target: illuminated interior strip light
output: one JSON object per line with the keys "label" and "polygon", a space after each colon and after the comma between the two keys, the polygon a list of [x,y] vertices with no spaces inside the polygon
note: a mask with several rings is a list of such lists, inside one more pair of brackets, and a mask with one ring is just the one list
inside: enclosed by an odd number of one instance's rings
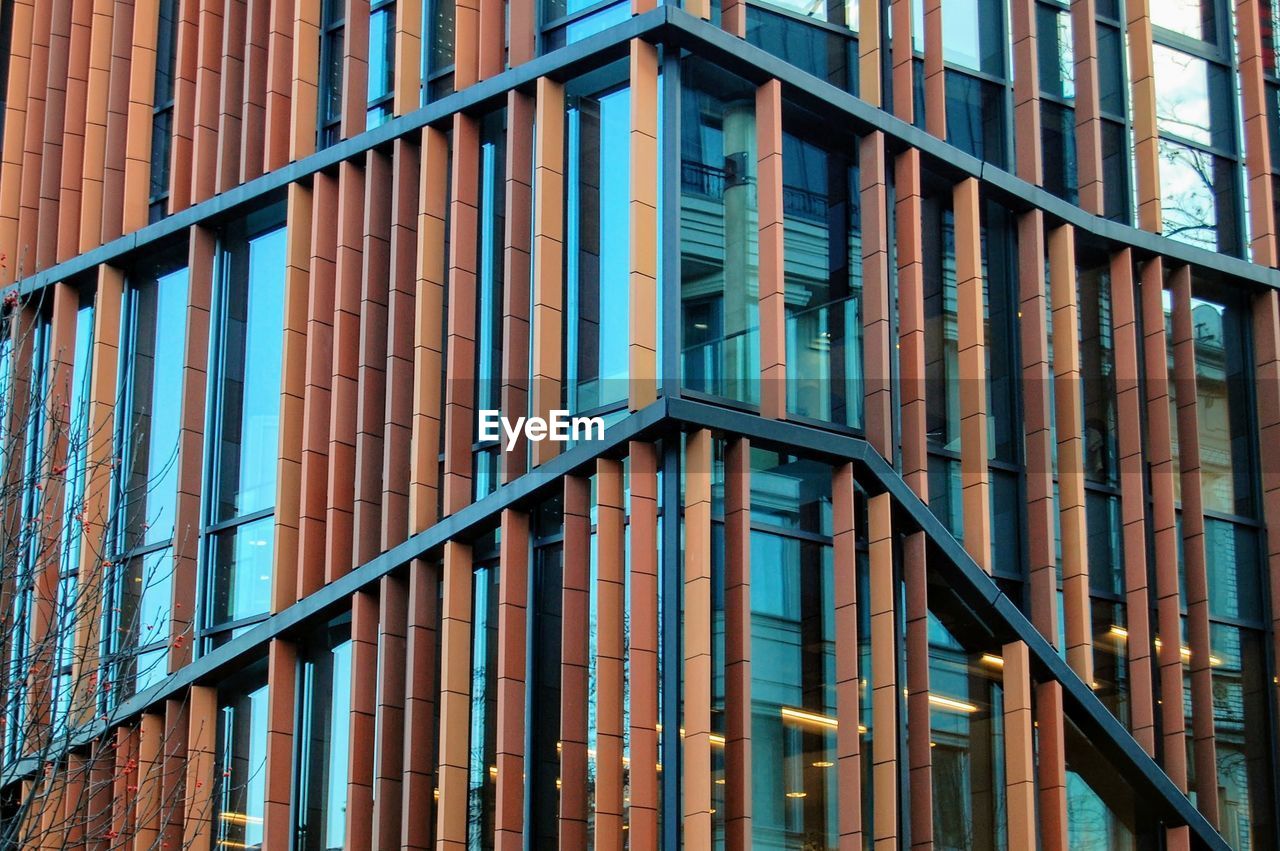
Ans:
{"label": "illuminated interior strip light", "polygon": [[981,657],[981,661],[986,664],[996,667],[1004,667],[1004,659],[1000,656],[989,653],[983,653]]}
{"label": "illuminated interior strip light", "polygon": [[978,712],[979,708],[974,704],[960,700],[944,696],[930,693],[929,698],[930,704],[940,709],[966,713],[966,714]]}
{"label": "illuminated interior strip light", "polygon": [[782,718],[794,722],[811,724],[834,730],[838,727],[837,719],[824,715],[800,709],[789,707],[781,707],[780,712]]}

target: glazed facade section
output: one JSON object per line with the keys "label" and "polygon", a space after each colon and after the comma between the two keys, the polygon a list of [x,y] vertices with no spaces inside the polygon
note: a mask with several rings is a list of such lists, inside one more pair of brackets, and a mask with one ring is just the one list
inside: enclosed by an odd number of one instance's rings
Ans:
{"label": "glazed facade section", "polygon": [[[1280,567],[1280,280],[1272,158],[1280,143],[1272,0],[902,0],[812,3],[496,0],[20,0],[7,5],[0,241],[7,292],[2,366],[14,517],[40,502],[27,486],[56,468],[61,499],[44,546],[24,551],[2,598],[15,628],[4,649],[3,814],[32,847],[357,848],[559,848],[1268,849],[1278,844],[1276,620]],[[478,410],[516,416],[564,411],[606,418],[604,441],[502,445],[477,438]],[[33,788],[45,807],[16,807]]]}

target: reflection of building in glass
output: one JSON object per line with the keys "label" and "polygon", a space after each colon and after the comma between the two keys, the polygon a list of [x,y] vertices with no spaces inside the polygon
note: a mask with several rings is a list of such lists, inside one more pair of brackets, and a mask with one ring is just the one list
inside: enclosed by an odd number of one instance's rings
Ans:
{"label": "reflection of building in glass", "polygon": [[[1280,150],[1277,0],[890,0],[477,0],[139,0],[0,3],[0,319],[0,846],[234,849],[871,849],[1136,851],[1278,847],[1276,579],[1280,557],[1280,316],[1275,169]],[[604,439],[498,442],[477,429],[480,414],[601,417]]]}

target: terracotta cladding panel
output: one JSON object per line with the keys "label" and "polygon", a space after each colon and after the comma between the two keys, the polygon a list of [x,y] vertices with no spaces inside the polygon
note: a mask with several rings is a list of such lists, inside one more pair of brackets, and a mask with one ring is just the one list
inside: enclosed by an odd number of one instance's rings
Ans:
{"label": "terracotta cladding panel", "polygon": [[1195,332],[1193,326],[1191,268],[1181,265],[1169,275],[1172,294],[1172,337],[1178,414],[1177,418],[1178,456],[1181,481],[1181,525],[1183,568],[1187,614],[1186,626],[1190,655],[1191,700],[1197,806],[1214,825],[1218,823],[1218,788],[1216,782],[1201,782],[1200,778],[1217,777],[1217,765],[1215,734],[1213,677],[1210,662],[1210,637],[1208,583],[1204,535],[1205,528],[1200,467],[1199,428]]}
{"label": "terracotta cladding panel", "polygon": [[7,131],[3,137],[2,161],[0,165],[0,251],[7,259],[0,269],[0,283],[6,283],[15,279],[18,267],[15,261],[18,256],[18,222],[21,203],[22,175],[28,106],[28,82],[32,69],[34,9],[32,3],[16,0],[13,5],[11,44],[5,46],[8,50],[8,75],[5,110],[5,126]]}
{"label": "terracotta cladding panel", "polygon": [[527,668],[526,635],[530,547],[528,514],[506,509],[502,514],[499,577],[496,765],[495,848],[501,851],[523,848],[525,768],[525,672]]}
{"label": "terracotta cladding panel", "polygon": [[293,54],[289,122],[289,159],[297,160],[314,152],[316,143],[315,118],[318,112],[321,0],[299,0],[294,7],[293,35],[291,41]]}
{"label": "terracotta cladding panel", "polygon": [[588,680],[590,549],[590,480],[570,475],[564,479],[564,555],[562,577],[562,636],[560,728],[561,752],[561,794],[558,816],[561,849],[585,847],[588,815],[586,796],[587,773],[588,701]]}

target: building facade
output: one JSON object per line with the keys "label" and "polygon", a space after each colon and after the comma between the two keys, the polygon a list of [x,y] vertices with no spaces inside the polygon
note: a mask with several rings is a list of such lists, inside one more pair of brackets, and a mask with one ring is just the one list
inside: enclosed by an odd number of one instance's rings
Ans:
{"label": "building facade", "polygon": [[[1280,277],[1276,227],[1280,113],[1276,0],[296,0],[13,0],[2,5],[0,216],[3,688],[0,830],[7,847],[263,849],[1088,849],[1278,848],[1276,606],[1280,588]],[[512,419],[561,411],[604,418],[604,439],[481,441],[477,418],[492,409]]]}

